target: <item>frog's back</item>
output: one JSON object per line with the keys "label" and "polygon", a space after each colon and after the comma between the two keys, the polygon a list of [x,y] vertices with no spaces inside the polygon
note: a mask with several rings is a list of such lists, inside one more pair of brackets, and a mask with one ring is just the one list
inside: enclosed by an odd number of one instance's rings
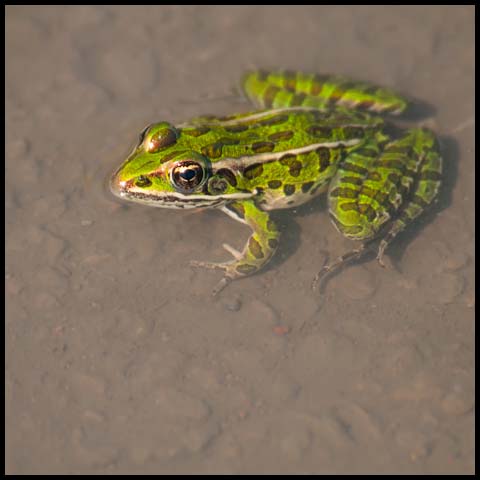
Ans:
{"label": "frog's back", "polygon": [[365,113],[343,109],[333,109],[324,111],[303,107],[293,107],[270,110],[251,112],[224,117],[201,117],[179,127],[179,137],[175,146],[176,149],[194,150],[204,155],[213,163],[238,159],[248,163],[281,158],[278,154],[295,153],[306,149],[311,150],[324,146],[328,148],[343,146],[347,147],[355,145],[371,132],[377,130],[383,122],[379,117],[373,117]]}

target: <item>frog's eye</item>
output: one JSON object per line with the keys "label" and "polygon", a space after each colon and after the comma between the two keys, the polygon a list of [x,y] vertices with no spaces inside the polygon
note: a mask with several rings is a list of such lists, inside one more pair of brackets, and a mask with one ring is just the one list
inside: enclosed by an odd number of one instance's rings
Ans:
{"label": "frog's eye", "polygon": [[167,127],[159,129],[151,135],[146,144],[145,148],[147,152],[152,153],[156,153],[162,149],[166,147],[170,146],[176,143],[178,136],[178,131],[172,126]]}
{"label": "frog's eye", "polygon": [[135,181],[135,185],[138,187],[142,188],[150,186],[152,184],[151,180],[147,177],[143,175],[140,175]]}
{"label": "frog's eye", "polygon": [[171,171],[171,178],[172,182],[177,189],[184,192],[189,192],[202,183],[205,176],[204,170],[201,164],[193,161],[185,161],[177,164]]}

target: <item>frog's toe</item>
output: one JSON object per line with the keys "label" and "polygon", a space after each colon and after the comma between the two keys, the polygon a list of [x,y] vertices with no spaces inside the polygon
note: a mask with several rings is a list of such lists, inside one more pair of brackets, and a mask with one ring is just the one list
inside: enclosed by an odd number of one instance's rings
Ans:
{"label": "frog's toe", "polygon": [[212,296],[216,296],[235,278],[239,276],[232,267],[232,262],[228,263],[229,262],[222,263],[208,262],[192,260],[189,264],[194,267],[198,267],[216,270],[223,270],[225,273],[224,277],[217,283],[212,292]]}
{"label": "frog's toe", "polygon": [[317,289],[321,290],[321,287],[323,287],[325,279],[328,277],[331,272],[335,270],[339,266],[336,264],[328,264],[323,266],[321,270],[316,274],[312,281],[311,286],[312,291],[316,291]]}
{"label": "frog's toe", "polygon": [[382,268],[386,268],[386,265],[384,261],[384,253],[388,243],[383,240],[382,240],[379,246],[376,258],[379,264]]}
{"label": "frog's toe", "polygon": [[314,291],[317,289],[320,284],[323,277],[325,276],[326,272],[325,272],[322,270],[316,274],[311,284],[311,288],[313,292]]}
{"label": "frog's toe", "polygon": [[228,244],[224,243],[222,244],[223,248],[227,251],[237,260],[242,260],[244,256],[244,254]]}
{"label": "frog's toe", "polygon": [[190,260],[190,265],[194,267],[205,268],[215,270],[221,269],[222,270],[228,270],[228,268],[229,264],[225,263],[208,262],[204,261]]}
{"label": "frog's toe", "polygon": [[212,292],[212,296],[215,296],[219,294],[232,280],[232,278],[227,276],[225,276],[217,283]]}
{"label": "frog's toe", "polygon": [[377,261],[379,265],[383,268],[386,268],[386,265],[383,259],[383,255],[378,255],[377,257]]}

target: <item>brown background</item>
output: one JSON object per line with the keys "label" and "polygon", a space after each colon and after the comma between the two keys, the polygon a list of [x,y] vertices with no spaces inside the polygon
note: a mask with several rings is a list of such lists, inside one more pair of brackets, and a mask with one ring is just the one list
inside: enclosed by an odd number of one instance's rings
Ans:
{"label": "brown background", "polygon": [[[6,467],[9,474],[42,473],[473,473],[474,469],[474,84],[474,6],[376,7],[36,7],[6,7],[6,241]],[[104,179],[122,161],[144,124],[160,119],[178,122],[203,113],[227,114],[247,107],[226,97],[246,68],[273,67],[344,74],[395,88],[434,105],[437,113],[423,122],[440,133],[447,168],[440,206],[391,247],[392,268],[383,270],[373,261],[350,267],[330,281],[323,297],[310,291],[310,282],[327,257],[334,258],[353,246],[333,229],[322,201],[278,216],[283,231],[282,250],[270,268],[258,275],[230,285],[215,302],[209,295],[220,274],[189,268],[188,259],[227,259],[220,245],[228,241],[240,249],[249,231],[219,212],[186,213],[120,204],[104,189]]]}

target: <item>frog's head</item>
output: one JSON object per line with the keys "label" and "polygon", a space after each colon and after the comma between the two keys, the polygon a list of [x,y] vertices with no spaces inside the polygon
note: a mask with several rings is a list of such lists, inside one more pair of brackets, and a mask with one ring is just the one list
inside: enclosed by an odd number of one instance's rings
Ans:
{"label": "frog's head", "polygon": [[232,199],[252,197],[252,192],[238,192],[234,183],[227,181],[232,174],[225,176],[225,172],[220,171],[217,173],[208,157],[193,150],[181,142],[179,130],[167,122],[161,122],[147,126],[142,132],[137,145],[127,159],[113,175],[110,180],[110,188],[113,194],[124,199],[137,202],[165,208],[191,208],[219,206]]}

